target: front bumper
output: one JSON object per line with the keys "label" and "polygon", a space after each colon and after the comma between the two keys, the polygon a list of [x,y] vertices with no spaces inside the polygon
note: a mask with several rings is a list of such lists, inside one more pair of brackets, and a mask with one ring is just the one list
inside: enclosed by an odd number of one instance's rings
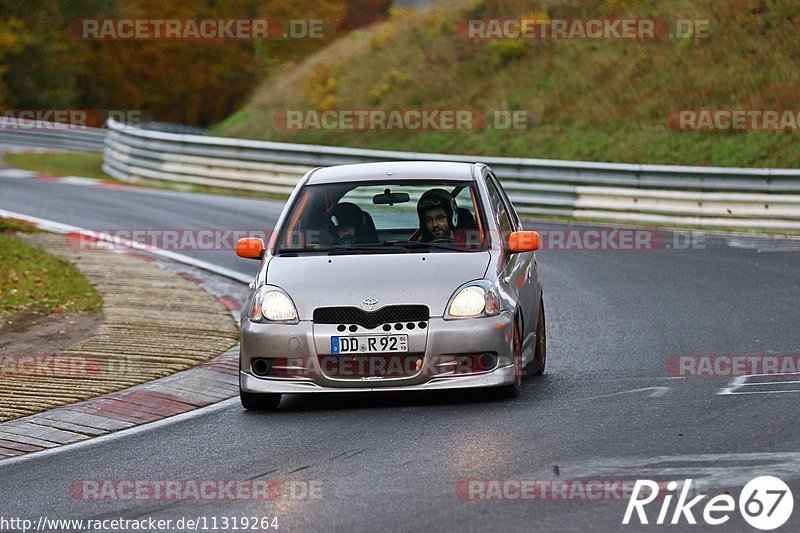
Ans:
{"label": "front bumper", "polygon": [[[494,387],[512,383],[515,378],[515,369],[508,352],[513,331],[513,314],[504,312],[496,316],[461,320],[444,320],[440,318],[431,318],[426,329],[409,332],[409,352],[423,359],[421,370],[414,374],[400,377],[377,377],[373,376],[344,378],[320,373],[305,375],[301,372],[292,376],[262,377],[254,375],[251,369],[251,359],[262,358],[278,361],[294,358],[330,358],[330,335],[340,335],[333,327],[304,321],[293,325],[252,322],[245,317],[241,324],[240,389],[245,392],[258,393],[353,392],[450,389],[458,388]],[[497,365],[492,369],[464,374],[436,374],[428,371],[440,358],[458,354],[470,354],[491,353],[498,355]]]}
{"label": "front bumper", "polygon": [[506,385],[512,383],[515,378],[515,369],[513,365],[507,365],[486,373],[469,376],[447,377],[435,378],[420,384],[372,387],[344,387],[340,386],[332,387],[317,384],[312,381],[295,381],[260,378],[244,371],[240,372],[240,387],[242,391],[253,393],[300,393],[347,392],[413,391],[492,387]]}

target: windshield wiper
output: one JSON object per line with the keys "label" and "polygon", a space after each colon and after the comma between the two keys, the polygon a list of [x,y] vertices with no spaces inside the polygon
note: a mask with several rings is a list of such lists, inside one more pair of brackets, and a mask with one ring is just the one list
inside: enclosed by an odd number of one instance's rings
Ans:
{"label": "windshield wiper", "polygon": [[396,247],[386,245],[379,243],[369,243],[367,244],[331,245],[314,245],[305,247],[291,248],[280,248],[276,250],[277,254],[315,253],[327,253],[331,254],[342,253],[342,254],[365,251],[369,252],[380,251],[395,252],[402,251]]}
{"label": "windshield wiper", "polygon": [[334,247],[330,250],[330,254],[366,251],[364,252],[377,252],[386,251],[395,253],[399,251],[397,248],[380,243],[366,243],[364,244],[351,244]]}
{"label": "windshield wiper", "polygon": [[276,250],[276,254],[289,254],[309,252],[328,252],[339,248],[331,246],[323,245],[315,245],[313,246],[293,248],[280,248]]}
{"label": "windshield wiper", "polygon": [[395,246],[410,249],[425,249],[432,248],[452,250],[457,250],[458,248],[454,246],[454,243],[438,242],[408,241],[410,240],[388,240],[383,242],[383,246]]}
{"label": "windshield wiper", "polygon": [[381,243],[372,243],[341,245],[314,245],[305,247],[291,248],[280,248],[276,250],[277,254],[317,253],[340,254],[346,254],[356,252],[389,252],[396,253],[411,250],[424,250],[433,248],[451,250],[458,250],[452,243],[437,243],[417,241],[399,240],[388,240]]}

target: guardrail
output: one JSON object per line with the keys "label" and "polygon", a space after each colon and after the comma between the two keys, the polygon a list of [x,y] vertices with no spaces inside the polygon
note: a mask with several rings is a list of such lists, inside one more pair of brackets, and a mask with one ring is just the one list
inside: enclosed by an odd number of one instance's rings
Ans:
{"label": "guardrail", "polygon": [[57,123],[0,117],[0,144],[23,147],[32,147],[63,151],[100,151],[104,149],[105,130],[100,128],[93,128]]}
{"label": "guardrail", "polygon": [[495,170],[521,214],[533,216],[557,216],[600,221],[754,229],[794,232],[800,231],[800,169],[760,169],[597,163],[518,158],[506,158],[385,151],[269,142],[148,131],[109,120],[103,169],[120,180],[144,178],[215,186],[241,190],[288,194],[304,172],[313,167],[387,160],[409,160],[485,162]]}
{"label": "guardrail", "polygon": [[[288,195],[303,174],[312,167],[388,160],[407,161],[411,160],[481,162],[489,164],[500,178],[520,213],[536,217],[560,217],[611,222],[769,230],[800,234],[800,169],[758,169],[600,163],[521,158],[507,158],[387,151],[269,142],[147,130],[109,120],[106,130],[89,131],[81,130],[18,131],[10,134],[33,136],[37,142],[49,134],[51,146],[63,149],[69,144],[96,145],[97,138],[105,133],[103,171],[122,181],[154,180],[219,187],[233,190]],[[11,132],[0,130],[0,142]]]}

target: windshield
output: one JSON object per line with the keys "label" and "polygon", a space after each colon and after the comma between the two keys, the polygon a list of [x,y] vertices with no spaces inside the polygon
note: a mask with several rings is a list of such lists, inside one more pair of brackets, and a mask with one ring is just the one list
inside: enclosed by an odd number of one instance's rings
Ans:
{"label": "windshield", "polygon": [[473,182],[427,181],[382,182],[312,185],[305,188],[295,202],[278,239],[277,252],[340,252],[447,251],[473,251],[486,249],[486,242],[480,199]]}

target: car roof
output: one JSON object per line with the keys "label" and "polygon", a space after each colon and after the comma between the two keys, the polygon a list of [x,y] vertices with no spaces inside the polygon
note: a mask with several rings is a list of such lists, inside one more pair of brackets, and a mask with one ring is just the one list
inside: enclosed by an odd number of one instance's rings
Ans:
{"label": "car roof", "polygon": [[382,162],[332,166],[316,169],[309,175],[307,185],[330,183],[352,183],[364,181],[385,180],[391,172],[391,180],[414,180],[471,181],[475,179],[472,172],[474,164],[456,162],[401,161],[397,162]]}

